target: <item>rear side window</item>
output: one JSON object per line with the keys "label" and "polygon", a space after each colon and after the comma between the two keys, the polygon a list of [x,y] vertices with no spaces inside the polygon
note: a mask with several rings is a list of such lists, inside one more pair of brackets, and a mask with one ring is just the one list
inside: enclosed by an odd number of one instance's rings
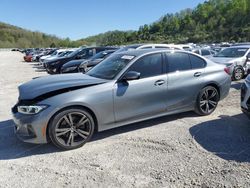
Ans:
{"label": "rear side window", "polygon": [[162,70],[162,55],[160,54],[151,54],[153,55],[148,55],[144,57],[143,57],[138,60],[130,67],[128,71],[135,71],[140,73],[142,75],[139,77],[144,78],[151,77],[161,75],[163,71]]}
{"label": "rear side window", "polygon": [[143,47],[139,49],[152,49],[152,46],[146,46],[148,47]]}
{"label": "rear side window", "polygon": [[167,53],[168,67],[168,71],[169,73],[178,71],[182,71],[189,70],[191,69],[191,65],[189,55],[185,53],[182,53],[176,52],[174,53]]}
{"label": "rear side window", "polygon": [[200,54],[199,50],[195,50],[194,53],[199,54]]}
{"label": "rear side window", "polygon": [[170,49],[170,47],[164,46],[155,46],[156,49]]}
{"label": "rear side window", "polygon": [[107,50],[102,48],[98,48],[94,50],[96,50],[96,54],[97,53]]}
{"label": "rear side window", "polygon": [[206,55],[210,55],[210,54],[209,50],[201,50],[201,55],[204,55],[202,56]]}
{"label": "rear side window", "polygon": [[204,68],[206,66],[206,62],[202,59],[201,58],[194,55],[189,54],[190,59],[191,63],[192,69],[197,69]]}

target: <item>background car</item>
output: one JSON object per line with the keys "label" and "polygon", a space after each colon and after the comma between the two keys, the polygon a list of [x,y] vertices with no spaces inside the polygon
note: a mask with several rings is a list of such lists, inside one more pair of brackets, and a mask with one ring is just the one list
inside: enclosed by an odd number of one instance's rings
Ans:
{"label": "background car", "polygon": [[200,115],[209,115],[216,109],[218,102],[227,96],[231,85],[231,81],[227,68],[190,52],[152,49],[150,50],[139,50],[127,51],[120,53],[115,53],[103,61],[85,74],[67,74],[55,75],[52,80],[50,76],[38,78],[24,84],[19,87],[19,101],[12,109],[16,133],[21,140],[32,143],[47,143],[50,138],[56,146],[62,149],[74,149],[82,146],[91,138],[95,130],[102,131],[116,127],[149,119],[172,114],[193,110]]}
{"label": "background car", "polygon": [[177,45],[171,44],[135,44],[131,45],[128,45],[123,47],[116,51],[116,53],[120,53],[121,52],[134,50],[147,49],[169,49],[182,50],[182,48]]}
{"label": "background car", "polygon": [[41,57],[39,61],[41,62],[39,63],[43,63],[49,61],[50,61],[57,58],[58,57],[62,54],[68,51],[68,49],[59,49],[55,51],[51,54],[46,55],[42,57]]}
{"label": "background car", "polygon": [[45,67],[48,73],[51,74],[59,74],[61,71],[61,67],[66,63],[72,60],[87,59],[91,58],[93,56],[97,53],[107,50],[116,49],[115,47],[90,47],[86,48],[80,48],[67,56],[62,57],[58,58],[55,59],[45,63]]}
{"label": "background car", "polygon": [[73,60],[68,62],[61,67],[61,73],[71,73],[84,72],[88,72],[86,71],[92,68],[96,65],[102,61],[110,55],[116,51],[117,50],[106,50],[101,52],[100,52],[95,55],[87,60]]}
{"label": "background car", "polygon": [[216,54],[216,52],[212,50],[208,49],[195,49],[191,51],[202,56],[206,57],[207,58],[211,57]]}
{"label": "background car", "polygon": [[233,80],[241,80],[248,72],[248,62],[250,58],[250,46],[235,46],[227,48],[226,48],[210,58],[211,60],[217,63],[222,64],[230,68],[230,72]]}
{"label": "background car", "polygon": [[241,91],[241,108],[244,113],[250,118],[250,74],[245,80],[246,81],[242,84]]}

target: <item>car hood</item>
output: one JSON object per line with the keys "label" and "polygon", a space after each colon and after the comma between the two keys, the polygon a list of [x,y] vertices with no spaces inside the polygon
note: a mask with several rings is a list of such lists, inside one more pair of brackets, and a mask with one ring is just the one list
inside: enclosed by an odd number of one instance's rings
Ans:
{"label": "car hood", "polygon": [[44,60],[48,62],[60,60],[65,58],[66,57],[52,56],[47,58]]}
{"label": "car hood", "polygon": [[52,57],[51,55],[44,55],[46,56],[42,56],[41,59],[43,60],[47,58]]}
{"label": "car hood", "polygon": [[81,59],[79,60],[72,60],[68,62],[61,67],[65,68],[63,67],[68,67],[79,66],[84,60],[85,62],[85,59]]}
{"label": "car hood", "polygon": [[88,87],[88,86],[100,84],[108,82],[108,80],[101,79],[89,76],[81,73],[76,73],[78,74],[71,74],[53,75],[37,78],[30,81],[19,86],[19,100],[32,100],[40,96],[56,91],[61,91],[61,93],[64,89],[71,88],[75,88]]}

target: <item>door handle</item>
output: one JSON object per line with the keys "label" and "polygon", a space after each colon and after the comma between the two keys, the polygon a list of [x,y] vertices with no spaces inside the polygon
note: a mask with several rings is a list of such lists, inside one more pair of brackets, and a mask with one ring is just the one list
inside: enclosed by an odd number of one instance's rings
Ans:
{"label": "door handle", "polygon": [[157,81],[156,81],[154,85],[157,86],[163,85],[165,82],[164,80],[159,80]]}
{"label": "door handle", "polygon": [[202,73],[200,72],[196,72],[195,74],[194,72],[194,77],[198,77],[201,76]]}

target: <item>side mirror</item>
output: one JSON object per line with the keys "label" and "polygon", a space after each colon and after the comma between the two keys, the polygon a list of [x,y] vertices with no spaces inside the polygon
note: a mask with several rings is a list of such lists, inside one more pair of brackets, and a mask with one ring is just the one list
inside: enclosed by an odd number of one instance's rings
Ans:
{"label": "side mirror", "polygon": [[127,72],[123,77],[122,80],[130,81],[131,80],[138,80],[140,77],[140,73],[135,71],[131,71]]}

